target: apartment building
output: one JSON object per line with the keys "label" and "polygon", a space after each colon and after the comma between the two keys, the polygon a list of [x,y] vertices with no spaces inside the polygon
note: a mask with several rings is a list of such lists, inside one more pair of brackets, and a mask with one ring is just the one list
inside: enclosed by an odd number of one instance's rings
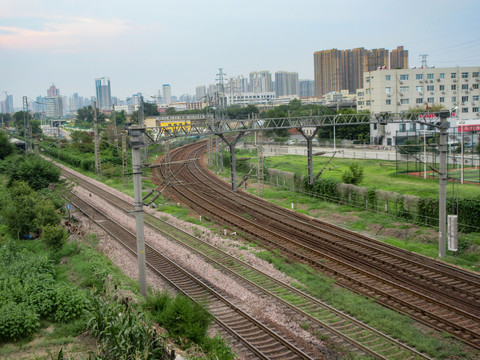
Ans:
{"label": "apartment building", "polygon": [[[389,50],[382,48],[369,50],[364,48],[354,48],[356,49],[343,50],[333,49],[314,52],[315,96],[320,97],[332,91],[349,90],[350,93],[355,93],[356,90],[363,87],[363,72],[375,70],[378,68],[390,68],[389,63]],[[401,47],[396,47],[394,59],[395,66],[406,66],[408,69],[408,52]]]}
{"label": "apartment building", "polygon": [[[469,67],[439,68],[430,67],[426,68],[379,70],[364,73],[364,87],[357,90],[357,111],[367,110],[373,113],[385,112],[390,113],[396,113],[407,112],[415,108],[424,110],[435,105],[439,105],[455,114],[456,120],[468,121],[480,118],[480,67]],[[383,135],[383,129],[376,129],[372,127],[371,131],[372,143],[387,145],[392,145],[392,139],[398,131],[404,130],[398,124],[389,124]],[[414,126],[410,130],[415,131]]]}

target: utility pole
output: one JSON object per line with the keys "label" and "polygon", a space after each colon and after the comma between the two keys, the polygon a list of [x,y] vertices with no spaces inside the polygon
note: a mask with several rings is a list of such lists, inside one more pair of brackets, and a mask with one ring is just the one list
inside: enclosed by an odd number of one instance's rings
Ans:
{"label": "utility pole", "polygon": [[[256,132],[255,131],[257,150],[257,196],[262,197],[264,194],[264,163],[263,142],[263,138],[262,133],[260,131]],[[252,114],[255,121],[257,118],[257,114]]]}
{"label": "utility pole", "polygon": [[124,189],[128,184],[128,179],[127,175],[128,169],[127,150],[126,131],[123,131],[122,134],[122,175]]}
{"label": "utility pole", "polygon": [[[145,125],[144,103],[144,102],[142,93],[138,93],[139,99],[138,118],[138,125],[142,127],[146,126]],[[145,161],[147,161],[148,157],[147,148],[145,146],[144,150],[143,159]],[[142,138],[144,135],[144,133],[142,133]]]}
{"label": "utility pole", "polygon": [[97,114],[97,103],[98,102],[94,101],[94,144],[95,166],[95,173],[101,177],[101,170],[100,151],[100,143],[98,131]]}
{"label": "utility pole", "polygon": [[449,126],[447,119],[449,116],[449,111],[440,111],[440,122],[439,126],[440,134],[440,160],[439,183],[439,258],[445,258],[447,233],[446,228],[446,199],[447,177],[447,133]]}
{"label": "utility pole", "polygon": [[61,145],[61,134],[60,123],[58,123],[57,130],[57,138],[58,136],[57,145],[58,154],[57,156],[60,161]]}
{"label": "utility pole", "polygon": [[135,125],[128,128],[128,131],[131,138],[132,160],[133,179],[134,187],[134,196],[136,220],[137,248],[138,267],[139,277],[139,285],[140,291],[143,296],[147,296],[146,277],[146,261],[145,248],[144,229],[143,210],[142,187],[141,176],[142,172],[141,149],[144,145],[144,138],[145,126]]}
{"label": "utility pole", "polygon": [[117,132],[116,115],[115,106],[113,103],[112,108],[113,123],[114,127],[114,145],[117,149],[118,151],[118,143]]}
{"label": "utility pole", "polygon": [[31,140],[31,135],[29,130],[30,126],[29,127],[30,122],[28,118],[28,100],[26,96],[23,96],[22,101],[23,99],[23,106],[24,126],[24,132],[25,146],[25,150],[27,151],[31,150],[31,143],[30,138]]}

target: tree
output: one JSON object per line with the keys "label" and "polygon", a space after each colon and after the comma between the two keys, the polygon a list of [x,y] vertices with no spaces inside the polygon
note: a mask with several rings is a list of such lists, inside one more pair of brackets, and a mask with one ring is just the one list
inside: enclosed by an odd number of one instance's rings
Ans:
{"label": "tree", "polygon": [[15,152],[15,147],[9,140],[8,136],[6,132],[0,131],[0,160],[4,159]]}
{"label": "tree", "polygon": [[[77,116],[75,120],[75,125],[78,126],[89,127],[93,125],[94,117],[94,110],[92,106],[87,106],[89,107],[84,107],[77,110]],[[100,123],[104,123],[106,119],[106,114],[102,113],[97,109],[97,122]]]}
{"label": "tree", "polygon": [[299,99],[292,99],[288,104],[290,109],[293,110],[297,110],[301,108],[302,106],[301,100]]}
{"label": "tree", "polygon": [[93,136],[88,133],[84,131],[74,131],[70,134],[72,141],[72,147],[78,150],[83,153],[87,153],[95,151],[94,150]]}
{"label": "tree", "polygon": [[0,122],[1,120],[0,125],[3,121],[3,124],[7,124],[5,123],[10,122],[12,121],[12,115],[9,113],[0,113]]}
{"label": "tree", "polygon": [[249,105],[245,107],[237,106],[232,106],[228,107],[225,111],[226,115],[231,119],[246,119],[253,114],[258,114],[259,112],[258,108],[254,105]]}
{"label": "tree", "polygon": [[158,109],[156,104],[147,102],[144,102],[144,112],[145,116],[158,116],[159,114]]}
{"label": "tree", "polygon": [[445,108],[443,105],[439,104],[429,104],[429,106],[427,110],[426,106],[410,108],[409,109],[407,113],[410,114],[416,115],[426,113],[428,112],[431,113],[439,112]]}
{"label": "tree", "polygon": [[41,123],[39,120],[32,120],[31,122],[32,134],[42,134]]}
{"label": "tree", "polygon": [[[341,125],[345,121],[340,117],[337,122],[339,125],[335,127],[335,138],[337,139],[356,140],[363,141],[370,138],[370,124],[346,125]],[[336,112],[339,115],[353,115],[357,114],[357,111],[350,109],[341,109]],[[329,139],[333,139],[333,127],[331,126],[326,130],[321,133],[322,138],[328,137]],[[369,116],[366,113],[365,116]]]}
{"label": "tree", "polygon": [[77,110],[77,117],[75,121],[76,124],[93,123],[94,113],[92,105],[87,107],[84,107]]}
{"label": "tree", "polygon": [[167,109],[165,113],[168,115],[172,115],[176,113],[176,109],[174,107],[171,107],[167,108]]}
{"label": "tree", "polygon": [[32,189],[37,190],[47,187],[50,183],[58,183],[60,178],[60,170],[50,162],[41,158],[37,155],[30,155],[23,157],[23,161],[12,170],[8,184],[10,186],[17,181],[25,181]]}
{"label": "tree", "polygon": [[358,164],[352,163],[349,168],[342,175],[342,179],[344,183],[349,184],[358,185],[363,181],[364,177],[364,170],[362,166],[361,168]]}
{"label": "tree", "polygon": [[26,182],[21,181],[19,182],[15,182],[10,186],[8,196],[2,200],[2,204],[0,214],[10,233],[19,239],[32,233],[35,229],[34,220],[36,215],[35,212],[35,206],[38,201],[38,199],[34,191],[30,188]]}
{"label": "tree", "polygon": [[57,225],[47,225],[42,228],[42,239],[47,246],[49,248],[56,251],[60,250],[66,242],[68,237],[68,233],[61,226]]}
{"label": "tree", "polygon": [[61,219],[59,214],[56,211],[54,204],[50,201],[40,201],[34,206],[34,211],[36,215],[34,220],[34,224],[37,229],[42,229],[44,226],[51,225],[51,226],[59,224]]}
{"label": "tree", "polygon": [[125,125],[127,120],[126,117],[126,115],[124,110],[123,110],[119,112],[116,112],[116,122],[117,126],[120,125]]}
{"label": "tree", "polygon": [[19,111],[13,114],[13,116],[14,122],[20,136],[24,136],[24,125],[26,121],[30,121],[32,120],[32,116],[29,112]]}

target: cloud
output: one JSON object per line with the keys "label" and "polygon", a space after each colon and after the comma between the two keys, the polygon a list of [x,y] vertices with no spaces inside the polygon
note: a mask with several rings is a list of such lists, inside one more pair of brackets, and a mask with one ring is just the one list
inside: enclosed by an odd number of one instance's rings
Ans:
{"label": "cloud", "polygon": [[138,28],[127,21],[115,19],[100,19],[80,17],[73,18],[56,18],[42,19],[42,25],[38,27],[32,28],[24,21],[16,23],[25,23],[20,25],[0,26],[0,48],[8,50],[33,51],[64,52],[85,52],[97,48],[101,49],[110,48],[113,43],[117,43],[121,41],[123,36],[137,32]]}

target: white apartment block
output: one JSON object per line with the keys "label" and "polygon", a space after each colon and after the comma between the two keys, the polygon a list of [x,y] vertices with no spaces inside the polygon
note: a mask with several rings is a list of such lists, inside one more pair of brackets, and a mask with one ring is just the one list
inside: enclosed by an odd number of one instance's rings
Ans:
{"label": "white apartment block", "polygon": [[275,99],[275,92],[245,92],[243,93],[225,94],[226,102],[227,106],[233,105],[237,105],[244,106],[252,104],[265,104],[269,103]]}
{"label": "white apartment block", "polygon": [[[364,73],[364,88],[357,90],[357,111],[367,110],[373,113],[401,113],[417,108],[425,109],[434,105],[440,105],[454,113],[457,121],[468,121],[480,118],[480,67],[431,68],[379,70]],[[371,126],[371,143],[388,146],[395,145],[395,137],[404,132],[406,126],[413,132],[415,124],[389,124],[385,126]]]}

